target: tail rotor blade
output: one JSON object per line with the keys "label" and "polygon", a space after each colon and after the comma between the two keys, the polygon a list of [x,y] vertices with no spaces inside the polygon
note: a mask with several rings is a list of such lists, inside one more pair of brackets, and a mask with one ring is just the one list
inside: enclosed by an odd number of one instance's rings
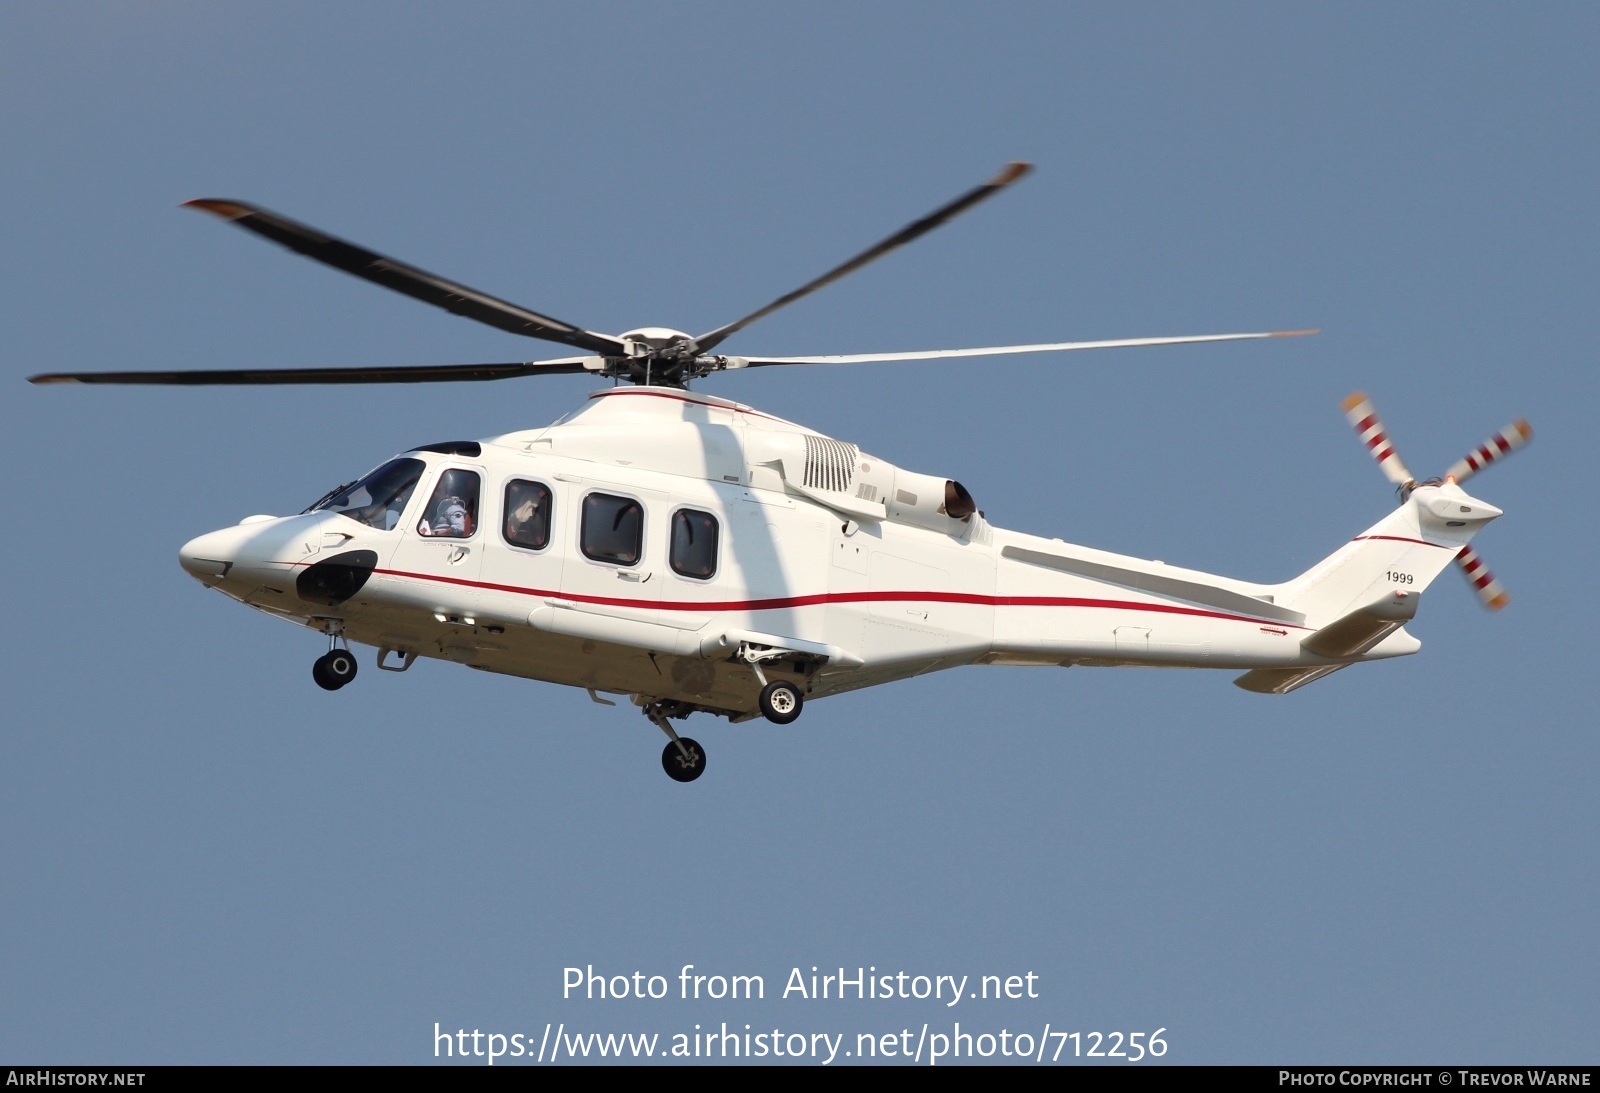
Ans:
{"label": "tail rotor blade", "polygon": [[1518,418],[1515,422],[1494,434],[1475,450],[1460,460],[1447,471],[1447,477],[1461,483],[1490,464],[1504,458],[1527,444],[1534,434],[1527,420]]}
{"label": "tail rotor blade", "polygon": [[1415,480],[1396,453],[1384,427],[1368,397],[1362,391],[1350,394],[1341,404],[1347,418],[1391,482],[1402,487],[1413,485]]}
{"label": "tail rotor blade", "polygon": [[1469,545],[1462,548],[1456,559],[1484,607],[1492,611],[1499,611],[1511,601],[1509,595],[1485,565],[1480,557]]}

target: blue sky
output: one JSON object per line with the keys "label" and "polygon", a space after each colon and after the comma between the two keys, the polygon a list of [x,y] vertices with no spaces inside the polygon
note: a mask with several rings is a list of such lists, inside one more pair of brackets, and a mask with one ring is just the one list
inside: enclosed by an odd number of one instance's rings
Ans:
{"label": "blue sky", "polygon": [[[0,429],[22,533],[7,570],[3,669],[12,710],[0,739],[0,1058],[20,1063],[431,1061],[434,1026],[537,1035],[545,1027],[671,1035],[703,1024],[856,1035],[914,1029],[1165,1031],[1177,1063],[1596,1061],[1596,704],[1590,680],[1596,319],[1597,13],[1587,5],[525,5],[61,5],[9,7],[0,18],[5,363]],[[695,725],[712,763],[693,787],[661,776],[659,733],[634,713],[567,690],[431,663],[325,695],[308,678],[319,639],[208,593],[177,568],[179,544],[254,512],[290,512],[407,446],[549,422],[593,389],[583,377],[452,387],[289,391],[33,388],[23,377],[50,370],[497,361],[534,346],[360,283],[176,206],[194,196],[248,200],[591,329],[716,327],[792,287],[1018,158],[1037,174],[952,225],[728,341],[727,351],[786,356],[1311,326],[1315,339],[1054,357],[748,372],[700,385],[847,440],[904,467],[961,478],[996,524],[1253,580],[1290,577],[1384,514],[1391,494],[1337,409],[1351,389],[1370,391],[1413,471],[1435,474],[1513,416],[1534,422],[1534,446],[1473,484],[1507,514],[1477,542],[1516,602],[1493,617],[1448,573],[1425,596],[1418,657],[1343,672],[1284,699],[1243,693],[1225,672],[971,668],[818,702],[792,727]],[[820,1002],[778,997],[791,968],[1037,977],[1037,1000]],[[563,1000],[564,967],[675,977],[682,965],[767,980],[761,1002]]]}

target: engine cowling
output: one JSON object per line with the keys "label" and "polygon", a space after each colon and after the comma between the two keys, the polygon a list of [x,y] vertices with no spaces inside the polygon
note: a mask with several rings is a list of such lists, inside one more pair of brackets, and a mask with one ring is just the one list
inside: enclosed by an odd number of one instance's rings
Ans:
{"label": "engine cowling", "polygon": [[954,525],[966,523],[976,511],[975,502],[967,489],[955,480],[911,472],[895,468],[892,491],[885,500],[889,518],[901,522],[912,523],[942,531],[954,531]]}
{"label": "engine cowling", "polygon": [[854,445],[813,434],[756,434],[745,441],[752,471],[764,467],[779,472],[785,490],[812,499],[852,518],[893,521],[927,528],[946,534],[961,534],[978,508],[968,489],[953,479],[907,471],[861,451]]}

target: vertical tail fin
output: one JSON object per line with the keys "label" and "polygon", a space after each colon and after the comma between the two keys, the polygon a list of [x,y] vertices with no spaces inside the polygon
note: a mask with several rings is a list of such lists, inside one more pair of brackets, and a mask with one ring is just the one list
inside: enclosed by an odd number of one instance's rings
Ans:
{"label": "vertical tail fin", "polygon": [[1502,512],[1470,496],[1452,482],[1417,487],[1394,512],[1300,576],[1274,588],[1274,602],[1307,615],[1307,625],[1320,628],[1356,610],[1381,602],[1396,592],[1420,593],[1458,556],[1476,532]]}

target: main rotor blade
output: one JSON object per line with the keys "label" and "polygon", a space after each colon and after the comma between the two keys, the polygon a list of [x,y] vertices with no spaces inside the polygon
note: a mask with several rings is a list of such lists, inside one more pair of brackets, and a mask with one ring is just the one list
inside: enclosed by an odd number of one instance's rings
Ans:
{"label": "main rotor blade", "polygon": [[1031,163],[1013,162],[992,179],[921,218],[826,273],[743,318],[707,333],[695,340],[700,352],[709,352],[727,337],[766,316],[836,281],[938,227],[1015,182],[1032,169]]}
{"label": "main rotor blade", "polygon": [[812,364],[846,364],[972,357],[1109,348],[1152,346],[1260,339],[1315,334],[1315,330],[1289,331],[1144,338],[1018,345],[964,349],[865,354],[827,355],[799,357],[743,357],[730,359],[747,362],[740,367],[759,367],[771,365]]}
{"label": "main rotor blade", "polygon": [[446,310],[514,334],[558,342],[604,355],[624,355],[624,344],[617,338],[586,331],[323,233],[311,227],[248,204],[221,199],[195,199],[183,205],[204,210],[324,264]]}
{"label": "main rotor blade", "polygon": [[584,362],[598,364],[596,358],[576,357],[549,361],[446,365],[170,371],[88,372],[39,374],[28,378],[32,384],[90,384],[198,386],[221,385],[370,384],[497,380],[537,374],[564,374],[590,372]]}
{"label": "main rotor blade", "polygon": [[1342,406],[1347,418],[1391,482],[1402,487],[1411,486],[1416,481],[1395,452],[1384,427],[1368,397],[1363,392],[1354,392],[1343,401]]}
{"label": "main rotor blade", "polygon": [[1510,425],[1497,432],[1476,449],[1450,467],[1445,475],[1459,483],[1464,481],[1490,464],[1504,458],[1529,442],[1533,435],[1531,427],[1525,419],[1519,418]]}

